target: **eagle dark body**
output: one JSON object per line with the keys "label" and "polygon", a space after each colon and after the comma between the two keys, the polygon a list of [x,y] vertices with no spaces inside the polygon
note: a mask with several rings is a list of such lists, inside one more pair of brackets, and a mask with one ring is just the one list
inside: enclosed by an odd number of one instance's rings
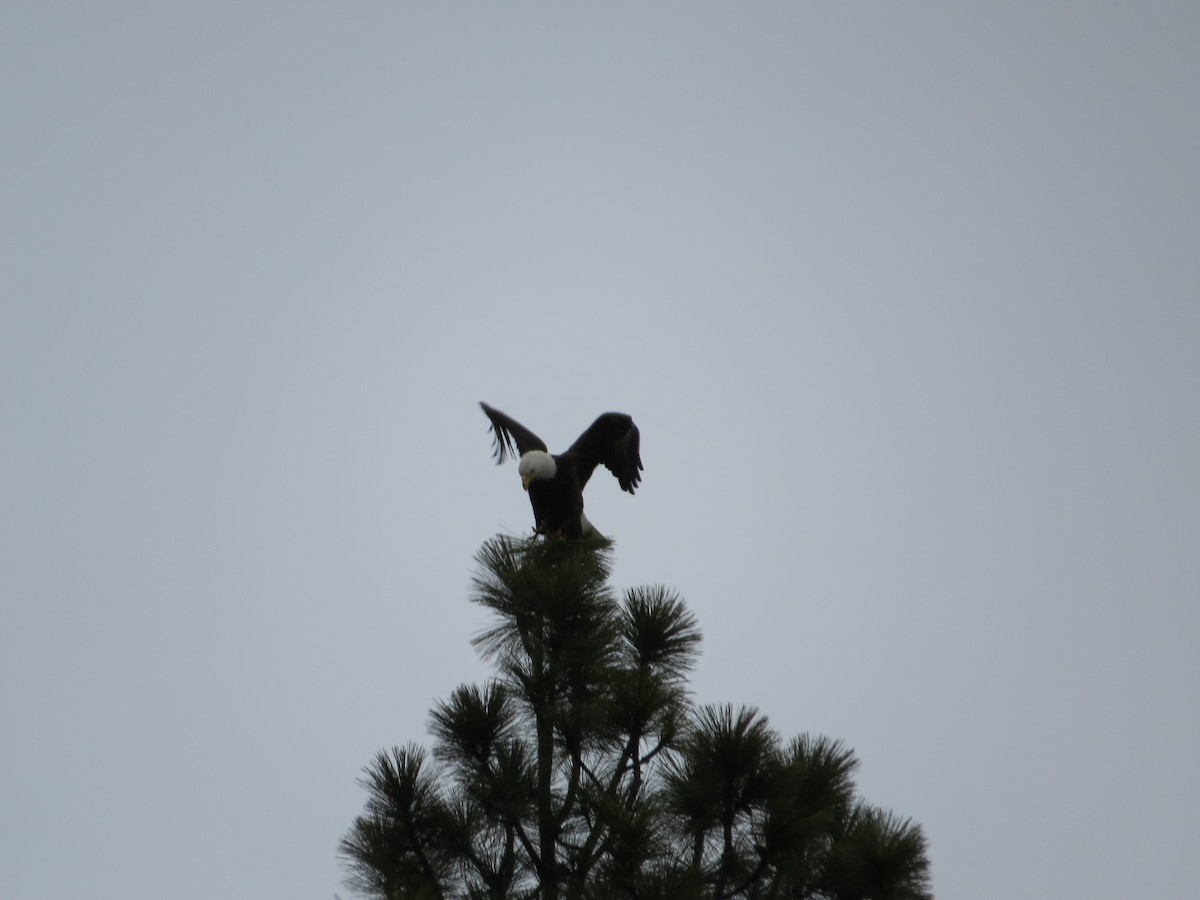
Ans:
{"label": "eagle dark body", "polygon": [[577,467],[568,453],[553,455],[556,466],[555,477],[531,481],[528,488],[528,493],[535,519],[535,530],[541,534],[554,535],[575,539],[583,537],[583,496]]}
{"label": "eagle dark body", "polygon": [[564,453],[550,454],[544,441],[512,418],[484,403],[480,403],[490,422],[494,440],[494,455],[499,465],[512,455],[519,458],[519,471],[530,498],[535,520],[535,531],[541,534],[576,539],[595,531],[584,515],[583,491],[597,465],[603,465],[616,477],[622,489],[633,495],[641,479],[640,436],[631,416],[613,412],[602,414]]}

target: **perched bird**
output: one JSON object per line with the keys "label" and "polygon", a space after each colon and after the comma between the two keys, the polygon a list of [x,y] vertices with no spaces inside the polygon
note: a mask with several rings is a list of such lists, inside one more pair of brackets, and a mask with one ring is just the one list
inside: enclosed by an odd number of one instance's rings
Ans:
{"label": "perched bird", "polygon": [[602,537],[584,516],[583,490],[597,465],[602,464],[618,479],[621,489],[633,494],[641,479],[642,464],[639,453],[639,432],[630,415],[612,412],[601,414],[564,453],[550,454],[544,440],[502,412],[481,401],[481,406],[490,421],[494,440],[494,456],[500,465],[511,455],[519,458],[518,470],[524,489],[528,492],[535,518],[535,533],[560,538]]}

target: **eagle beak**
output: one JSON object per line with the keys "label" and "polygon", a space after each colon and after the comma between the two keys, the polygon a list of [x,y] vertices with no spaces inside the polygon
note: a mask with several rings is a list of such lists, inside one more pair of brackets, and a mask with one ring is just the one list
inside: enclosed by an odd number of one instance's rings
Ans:
{"label": "eagle beak", "polygon": [[522,478],[522,482],[523,490],[528,491],[532,478],[530,475],[523,475]]}

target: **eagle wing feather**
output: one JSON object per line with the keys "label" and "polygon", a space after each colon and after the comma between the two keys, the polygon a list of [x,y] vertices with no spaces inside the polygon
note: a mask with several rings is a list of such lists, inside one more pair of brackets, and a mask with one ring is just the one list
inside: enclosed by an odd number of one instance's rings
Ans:
{"label": "eagle wing feather", "polygon": [[549,451],[546,444],[535,434],[502,412],[491,407],[482,401],[480,405],[490,421],[494,440],[493,455],[498,464],[503,464],[510,455],[517,458],[531,450]]}
{"label": "eagle wing feather", "polygon": [[640,456],[640,434],[630,415],[610,412],[600,415],[568,450],[576,456],[576,466],[580,487],[585,486],[596,466],[602,464],[618,479],[621,489],[633,494],[641,479],[642,462]]}

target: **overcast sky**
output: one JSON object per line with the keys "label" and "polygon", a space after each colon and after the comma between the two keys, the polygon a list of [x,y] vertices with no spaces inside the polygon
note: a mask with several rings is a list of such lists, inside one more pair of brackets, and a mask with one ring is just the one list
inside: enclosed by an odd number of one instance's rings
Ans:
{"label": "overcast sky", "polygon": [[480,399],[500,407],[562,451],[602,410],[628,411],[641,427],[644,485],[632,499],[601,471],[587,488],[588,518],[616,540],[616,586],[664,582],[683,592],[705,631],[695,698],[758,705],[785,736],[812,731],[844,739],[861,755],[863,795],[925,826],[936,894],[944,898],[1193,896],[1200,817],[1200,177],[1200,7],[1193,3],[861,4],[767,3],[526,4],[69,3],[9,1],[0,17],[0,897],[132,900],[348,896],[334,850],[366,798],[354,780],[379,748],[427,738],[430,704],[487,672],[468,643],[488,619],[467,600],[474,551],[495,532],[524,533],[533,521],[514,466],[494,467]]}

